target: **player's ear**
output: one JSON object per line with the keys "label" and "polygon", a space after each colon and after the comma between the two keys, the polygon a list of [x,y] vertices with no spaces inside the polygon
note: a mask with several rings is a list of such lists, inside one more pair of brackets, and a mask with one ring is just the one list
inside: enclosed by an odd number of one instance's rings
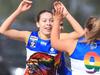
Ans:
{"label": "player's ear", "polygon": [[40,26],[38,22],[36,22],[36,25],[39,29]]}

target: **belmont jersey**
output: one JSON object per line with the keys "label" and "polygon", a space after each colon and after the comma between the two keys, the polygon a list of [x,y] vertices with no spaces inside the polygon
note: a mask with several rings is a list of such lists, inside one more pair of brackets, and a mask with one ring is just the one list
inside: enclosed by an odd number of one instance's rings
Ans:
{"label": "belmont jersey", "polygon": [[32,32],[30,36],[26,47],[27,53],[27,66],[26,70],[25,75],[56,75],[57,70],[56,72],[58,66],[60,62],[60,59],[59,59],[61,55],[61,53],[56,50],[55,49],[51,47],[50,40],[45,40],[41,39],[38,35],[38,32]]}
{"label": "belmont jersey", "polygon": [[71,57],[71,63],[72,71],[72,75],[100,75],[100,40],[97,40],[90,44],[88,44],[84,42],[81,41],[85,38],[81,38],[81,40],[80,38],[77,44],[76,48],[70,57]]}

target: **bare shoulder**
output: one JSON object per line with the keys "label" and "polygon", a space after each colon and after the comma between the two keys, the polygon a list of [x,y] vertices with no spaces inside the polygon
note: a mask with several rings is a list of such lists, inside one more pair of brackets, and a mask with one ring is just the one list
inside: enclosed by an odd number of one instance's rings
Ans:
{"label": "bare shoulder", "polygon": [[[61,45],[62,45],[61,48],[65,51],[70,55],[73,53],[76,47],[78,39],[77,41],[77,39],[67,38],[68,39],[64,39]],[[62,47],[63,47],[64,48],[62,48]]]}
{"label": "bare shoulder", "polygon": [[23,41],[26,43],[27,42],[29,37],[31,33],[30,31],[21,31],[20,33],[22,38],[23,38],[22,42]]}
{"label": "bare shoulder", "polygon": [[30,31],[25,31],[24,30],[25,36],[24,42],[27,44],[29,37],[31,33]]}
{"label": "bare shoulder", "polygon": [[60,33],[60,38],[63,39],[67,39],[69,35],[69,33]]}

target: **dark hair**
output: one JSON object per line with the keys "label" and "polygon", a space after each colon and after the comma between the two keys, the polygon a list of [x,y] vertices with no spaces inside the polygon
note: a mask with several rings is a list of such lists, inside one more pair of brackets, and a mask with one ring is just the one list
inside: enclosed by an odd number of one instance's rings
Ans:
{"label": "dark hair", "polygon": [[93,34],[91,36],[87,36],[87,40],[89,40],[91,42],[97,39],[98,38],[100,38],[100,18],[94,17],[93,16],[88,19],[86,24],[85,27],[86,28],[88,29],[89,34]]}
{"label": "dark hair", "polygon": [[93,28],[93,25],[97,18],[92,16],[87,20],[87,21],[85,25],[85,26],[90,32]]}
{"label": "dark hair", "polygon": [[47,10],[43,10],[39,12],[36,19],[36,22],[39,22],[41,14],[45,13],[46,12],[53,14],[51,11]]}

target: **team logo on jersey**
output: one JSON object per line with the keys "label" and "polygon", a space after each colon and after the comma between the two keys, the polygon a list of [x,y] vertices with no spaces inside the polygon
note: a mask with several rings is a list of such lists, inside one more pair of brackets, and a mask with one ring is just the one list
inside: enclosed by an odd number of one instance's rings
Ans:
{"label": "team logo on jersey", "polygon": [[50,54],[55,54],[56,52],[54,48],[51,48],[50,50]]}
{"label": "team logo on jersey", "polygon": [[35,36],[31,36],[30,38],[31,42],[30,47],[34,48],[36,44],[36,42],[38,39],[39,38]]}

